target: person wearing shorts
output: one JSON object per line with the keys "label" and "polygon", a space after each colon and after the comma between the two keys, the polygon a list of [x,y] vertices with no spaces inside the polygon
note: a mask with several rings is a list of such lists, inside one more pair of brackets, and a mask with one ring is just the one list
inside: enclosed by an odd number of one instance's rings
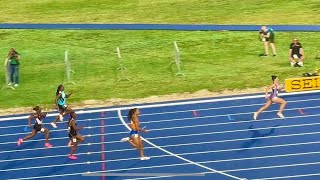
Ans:
{"label": "person wearing shorts", "polygon": [[269,54],[269,48],[268,50],[269,44],[271,48],[273,53],[273,56],[276,56],[275,39],[275,34],[273,29],[271,28],[265,27],[267,26],[262,26],[261,29],[260,33],[261,39],[264,45],[265,54],[264,52],[263,56],[268,56]]}
{"label": "person wearing shorts", "polygon": [[70,140],[68,145],[71,149],[71,152],[69,156],[68,156],[70,160],[75,160],[78,158],[74,155],[78,147],[78,144],[85,141],[84,137],[79,134],[76,132],[84,128],[83,127],[82,125],[79,129],[77,126],[76,119],[76,114],[75,112],[71,112],[70,114],[70,118],[68,122],[68,136]]}
{"label": "person wearing shorts", "polygon": [[290,43],[289,52],[289,59],[291,67],[302,67],[303,65],[304,55],[304,51],[302,45],[297,38],[294,38],[291,44]]}
{"label": "person wearing shorts", "polygon": [[72,110],[71,108],[67,106],[66,101],[66,99],[70,97],[72,93],[71,93],[67,95],[64,91],[64,87],[63,85],[59,85],[56,92],[55,105],[58,110],[59,114],[52,123],[51,122],[52,127],[57,128],[56,122],[59,120],[62,121],[64,116],[69,114]]}
{"label": "person wearing shorts", "polygon": [[123,142],[129,142],[129,144],[130,144],[139,151],[140,155],[140,160],[148,160],[151,158],[144,155],[144,151],[143,142],[140,135],[139,136],[139,132],[148,132],[148,131],[142,128],[140,128],[140,123],[138,117],[140,113],[139,109],[135,108],[134,108],[130,110],[129,109],[128,118],[130,122],[130,126],[131,130],[129,134],[129,137],[120,139]]}
{"label": "person wearing shorts", "polygon": [[[253,117],[255,121],[256,120],[258,116],[261,112],[265,110],[271,106],[271,104],[276,103],[280,104],[280,108],[277,114],[280,118],[284,118],[283,112],[286,105],[286,101],[278,96],[278,90],[280,89],[278,77],[273,75],[274,76],[271,76],[273,82],[271,86],[267,87],[266,92],[266,100],[267,100],[264,106],[260,108],[257,112],[255,112]],[[270,95],[268,94],[270,89],[272,90],[271,94]]]}
{"label": "person wearing shorts", "polygon": [[29,121],[28,126],[31,127],[31,120],[34,119],[35,119],[35,123],[32,130],[31,134],[23,138],[19,138],[18,143],[19,146],[25,141],[29,139],[34,137],[38,132],[44,133],[45,135],[46,140],[45,147],[49,148],[53,146],[49,143],[49,135],[50,133],[48,129],[44,127],[43,126],[43,121],[45,118],[47,114],[48,113],[41,113],[41,108],[38,106],[32,109],[37,112],[29,116]]}

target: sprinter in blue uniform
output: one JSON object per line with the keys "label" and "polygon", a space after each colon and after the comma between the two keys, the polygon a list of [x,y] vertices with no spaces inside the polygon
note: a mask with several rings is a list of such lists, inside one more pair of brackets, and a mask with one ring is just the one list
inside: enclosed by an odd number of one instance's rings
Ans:
{"label": "sprinter in blue uniform", "polygon": [[133,109],[131,109],[128,114],[128,119],[130,122],[129,127],[130,125],[131,130],[129,134],[129,137],[120,139],[123,142],[128,142],[135,148],[139,151],[140,155],[140,160],[148,160],[151,158],[144,155],[144,151],[143,142],[139,134],[139,132],[148,132],[148,131],[142,128],[140,128],[140,123],[138,117],[140,114],[140,113],[139,109],[135,108]]}

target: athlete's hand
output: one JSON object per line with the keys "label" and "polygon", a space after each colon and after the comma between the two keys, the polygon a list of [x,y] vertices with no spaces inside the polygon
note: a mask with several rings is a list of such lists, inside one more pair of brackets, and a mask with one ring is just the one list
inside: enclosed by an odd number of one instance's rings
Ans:
{"label": "athlete's hand", "polygon": [[80,128],[80,130],[85,128],[83,127],[85,126],[80,126],[79,130]]}
{"label": "athlete's hand", "polygon": [[27,125],[30,127],[33,125],[29,124]]}

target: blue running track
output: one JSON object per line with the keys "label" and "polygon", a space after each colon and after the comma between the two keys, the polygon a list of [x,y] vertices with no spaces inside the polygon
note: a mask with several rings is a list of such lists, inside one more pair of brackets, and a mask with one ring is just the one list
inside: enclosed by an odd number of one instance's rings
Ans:
{"label": "blue running track", "polygon": [[[67,157],[70,150],[67,146],[68,141],[66,123],[59,123],[57,129],[53,129],[49,124],[54,118],[54,113],[47,117],[45,125],[51,132],[51,143],[53,147],[49,149],[44,147],[44,134],[38,134],[34,139],[24,142],[21,146],[17,147],[17,140],[29,133],[23,131],[28,119],[24,116],[0,117],[0,179],[56,179],[63,180],[78,179],[109,180],[132,179],[142,180],[151,179],[180,180],[178,179],[219,180],[246,179],[250,180],[263,179],[299,179],[303,180],[320,179],[320,131],[319,108],[320,94],[316,92],[299,93],[283,94],[283,98],[289,101],[284,114],[287,118],[281,119],[276,116],[278,105],[274,105],[268,110],[259,115],[257,122],[252,119],[253,112],[262,106],[265,101],[263,95],[249,95],[203,99],[153,104],[135,105],[141,109],[140,121],[150,132],[142,135],[145,140],[145,153],[152,158],[147,161],[139,161],[137,152],[126,142],[120,142],[121,138],[128,136],[126,115],[129,107],[117,107],[101,109],[84,109],[78,111],[78,125],[87,127],[79,132],[86,137],[86,141],[79,146],[77,154],[78,160],[70,161]],[[99,176],[87,176],[93,173],[107,173],[105,177]],[[123,175],[113,176],[109,173],[120,173]],[[183,174],[188,176],[177,176],[173,173]],[[188,173],[202,173],[194,176]],[[130,173],[138,173],[139,177]],[[152,173],[162,173],[157,175]]]}

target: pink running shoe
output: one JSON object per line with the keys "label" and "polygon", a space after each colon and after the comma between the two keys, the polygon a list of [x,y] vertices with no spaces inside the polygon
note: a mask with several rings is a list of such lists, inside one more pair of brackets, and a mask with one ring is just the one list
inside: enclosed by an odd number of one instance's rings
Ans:
{"label": "pink running shoe", "polygon": [[53,146],[49,143],[45,143],[45,147],[50,148]]}
{"label": "pink running shoe", "polygon": [[77,157],[73,155],[69,155],[69,159],[74,160],[78,159],[77,158]]}
{"label": "pink running shoe", "polygon": [[19,146],[23,143],[23,139],[21,138],[19,138],[18,142],[18,146]]}

